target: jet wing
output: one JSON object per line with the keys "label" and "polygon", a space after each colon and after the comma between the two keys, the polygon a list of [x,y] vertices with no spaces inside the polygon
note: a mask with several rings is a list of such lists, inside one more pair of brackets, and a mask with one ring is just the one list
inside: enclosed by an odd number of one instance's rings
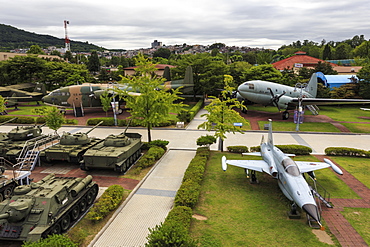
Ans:
{"label": "jet wing", "polygon": [[[346,104],[370,104],[370,100],[354,99],[340,99],[320,98],[302,98],[301,104],[304,105],[327,105]],[[299,99],[297,98],[292,98],[292,100],[287,104],[297,106],[299,103]]]}
{"label": "jet wing", "polygon": [[295,162],[299,168],[299,169],[301,173],[305,173],[309,172],[326,168],[331,167],[337,173],[341,175],[343,174],[343,173],[339,167],[334,164],[334,163],[327,159],[324,159],[325,162],[313,162],[295,161]]}
{"label": "jet wing", "polygon": [[222,167],[224,171],[227,169],[227,164],[243,168],[260,172],[264,172],[269,173],[269,167],[267,163],[263,160],[225,160],[227,159],[223,157],[222,162]]}

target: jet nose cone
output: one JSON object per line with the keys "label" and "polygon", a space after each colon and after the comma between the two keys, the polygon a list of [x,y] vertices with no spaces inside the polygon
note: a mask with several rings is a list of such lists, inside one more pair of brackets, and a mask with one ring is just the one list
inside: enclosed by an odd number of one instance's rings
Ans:
{"label": "jet nose cone", "polygon": [[313,204],[306,204],[302,206],[302,209],[315,220],[315,221],[320,222],[320,217],[317,206]]}

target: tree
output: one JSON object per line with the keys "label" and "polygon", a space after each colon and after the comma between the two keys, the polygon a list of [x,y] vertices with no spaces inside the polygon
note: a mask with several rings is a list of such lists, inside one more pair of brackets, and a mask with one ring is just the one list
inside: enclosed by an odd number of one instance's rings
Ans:
{"label": "tree", "polygon": [[0,116],[4,111],[5,113],[6,108],[5,104],[5,100],[0,94]]}
{"label": "tree", "polygon": [[56,134],[57,132],[57,131],[62,125],[65,121],[65,117],[64,116],[59,110],[57,107],[52,107],[47,109],[46,107],[40,107],[42,108],[37,108],[33,111],[36,113],[40,115],[43,115],[45,119],[46,126],[55,131]]}
{"label": "tree", "polygon": [[45,54],[42,50],[38,45],[32,45],[28,51],[27,50],[27,54],[43,54],[43,55]]}
{"label": "tree", "polygon": [[182,99],[179,95],[179,88],[174,90],[170,93],[163,85],[165,79],[156,77],[155,72],[156,70],[155,65],[151,63],[141,54],[139,54],[136,59],[136,75],[130,78],[122,77],[122,82],[127,84],[128,88],[132,88],[132,92],[140,92],[140,95],[136,96],[129,95],[129,91],[124,91],[117,89],[118,94],[125,97],[126,107],[130,109],[131,116],[129,118],[142,125],[143,126],[147,127],[148,135],[148,141],[151,141],[151,130],[153,126],[157,126],[166,120],[171,110],[178,110],[184,105],[181,103],[173,103],[177,100]]}
{"label": "tree", "polygon": [[153,58],[156,57],[161,57],[167,59],[170,57],[171,53],[171,51],[169,49],[165,48],[160,48],[156,50],[153,54]]}
{"label": "tree", "polygon": [[215,135],[219,140],[219,150],[223,152],[223,142],[226,137],[226,133],[230,132],[235,133],[235,132],[244,133],[240,127],[234,126],[236,122],[244,124],[248,124],[244,118],[239,115],[239,113],[232,109],[235,107],[243,109],[245,106],[235,98],[230,98],[233,88],[229,86],[232,82],[232,77],[228,75],[225,75],[225,87],[221,94],[221,98],[211,96],[213,99],[210,104],[203,108],[209,112],[200,116],[202,117],[206,117],[206,121],[199,125],[197,129],[201,128],[205,129],[209,131],[213,130],[215,131]]}
{"label": "tree", "polygon": [[111,106],[111,103],[112,99],[109,95],[108,91],[104,91],[104,92],[100,97],[101,102],[103,111],[107,112],[106,113],[106,117],[108,115],[108,111]]}
{"label": "tree", "polygon": [[332,59],[332,57],[331,46],[328,44],[327,43],[324,47],[323,54],[323,59],[326,60]]}
{"label": "tree", "polygon": [[266,64],[264,65],[254,66],[252,67],[248,70],[243,73],[243,79],[244,81],[255,80],[263,80],[276,82],[280,82],[280,81],[282,77],[282,73],[278,70],[274,68],[271,64]]}
{"label": "tree", "polygon": [[87,66],[89,71],[94,73],[99,72],[100,68],[100,61],[98,55],[96,51],[93,51],[91,54],[90,58],[89,58]]}

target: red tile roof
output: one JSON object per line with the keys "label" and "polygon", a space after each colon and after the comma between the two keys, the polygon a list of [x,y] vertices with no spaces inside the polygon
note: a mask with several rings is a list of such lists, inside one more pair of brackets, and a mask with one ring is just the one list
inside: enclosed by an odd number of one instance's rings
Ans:
{"label": "red tile roof", "polygon": [[[309,56],[304,52],[296,52],[295,55],[285,59],[279,61],[272,64],[274,68],[279,69],[277,70],[292,69],[295,67],[295,64],[300,64],[304,67],[315,67],[318,62],[322,62],[322,63],[326,62],[326,61]],[[339,65],[333,63],[329,63],[330,65],[334,67],[338,66]]]}

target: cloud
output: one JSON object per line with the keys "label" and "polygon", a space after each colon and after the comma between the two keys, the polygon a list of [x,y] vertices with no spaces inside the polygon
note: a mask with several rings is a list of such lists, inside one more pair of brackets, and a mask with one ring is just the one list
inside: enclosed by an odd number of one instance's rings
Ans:
{"label": "cloud", "polygon": [[52,35],[60,38],[64,38],[63,20],[69,20],[68,33],[71,40],[84,41],[108,48],[132,49],[149,47],[151,42],[156,39],[168,45],[185,43],[190,44],[211,44],[215,42],[220,42],[230,45],[271,48],[276,49],[285,44],[287,45],[294,41],[307,39],[319,42],[323,39],[337,41],[351,38],[355,35],[362,35],[369,36],[369,20],[368,15],[370,8],[369,4],[364,0],[355,0],[351,1],[341,0],[295,0],[191,0],[187,1],[169,0],[157,1],[139,0],[128,2],[115,0],[107,1],[67,0],[58,2],[42,0],[27,1],[23,0],[11,1],[0,0],[2,8],[2,23],[32,32]]}

